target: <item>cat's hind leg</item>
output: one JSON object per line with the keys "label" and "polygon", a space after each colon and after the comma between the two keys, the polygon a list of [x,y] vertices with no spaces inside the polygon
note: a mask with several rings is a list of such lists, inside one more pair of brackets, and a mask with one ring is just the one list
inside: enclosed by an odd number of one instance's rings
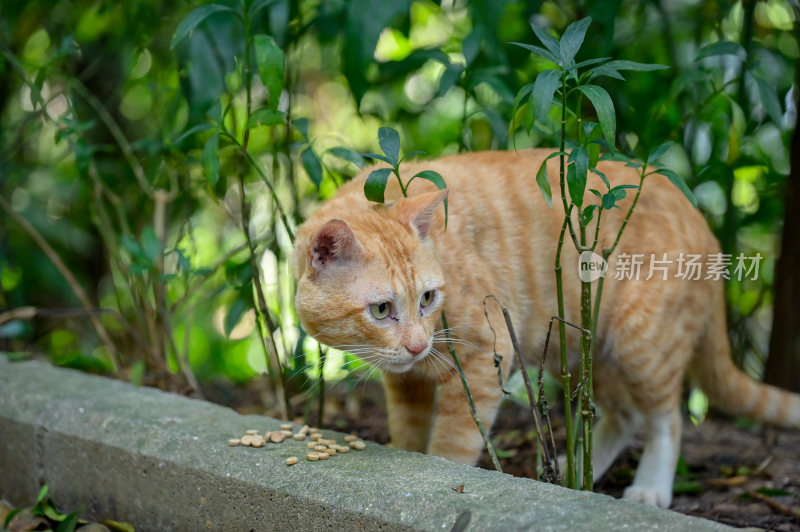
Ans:
{"label": "cat's hind leg", "polygon": [[681,421],[680,408],[677,406],[665,412],[649,414],[646,418],[646,439],[644,451],[637,469],[633,484],[624,491],[625,498],[668,509],[672,500],[672,492],[675,469],[679,453],[679,448],[681,433]]}
{"label": "cat's hind leg", "polygon": [[593,429],[593,454],[592,458],[593,468],[593,477],[596,482],[608,469],[620,453],[626,448],[643,424],[645,418],[635,410],[606,409]]}

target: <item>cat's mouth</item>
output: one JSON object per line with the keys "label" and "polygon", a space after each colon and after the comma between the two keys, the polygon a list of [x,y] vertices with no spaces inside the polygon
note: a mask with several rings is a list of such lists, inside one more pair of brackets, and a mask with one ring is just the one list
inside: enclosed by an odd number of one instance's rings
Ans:
{"label": "cat's mouth", "polygon": [[429,346],[419,353],[412,355],[406,353],[393,359],[388,360],[384,366],[385,370],[392,373],[404,373],[411,370],[415,365],[425,359],[430,353],[431,348]]}

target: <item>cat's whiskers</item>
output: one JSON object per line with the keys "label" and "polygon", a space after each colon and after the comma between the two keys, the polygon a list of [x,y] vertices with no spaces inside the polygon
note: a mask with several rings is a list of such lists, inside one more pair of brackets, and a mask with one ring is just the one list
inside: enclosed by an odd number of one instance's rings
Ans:
{"label": "cat's whiskers", "polygon": [[430,352],[445,363],[450,366],[453,370],[457,372],[457,369],[454,363],[450,359],[450,358],[446,356],[434,347],[431,347]]}

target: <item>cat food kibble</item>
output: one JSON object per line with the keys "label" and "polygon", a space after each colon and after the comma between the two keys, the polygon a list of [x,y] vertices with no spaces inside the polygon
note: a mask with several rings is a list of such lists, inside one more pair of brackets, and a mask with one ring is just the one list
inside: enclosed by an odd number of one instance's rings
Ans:
{"label": "cat food kibble", "polygon": [[320,460],[324,460],[328,459],[330,455],[326,452],[322,452],[318,453],[318,459]]}
{"label": "cat food kibble", "polygon": [[321,434],[317,432],[312,432],[310,438],[313,440],[318,440],[322,438],[322,436]]}
{"label": "cat food kibble", "polygon": [[252,443],[255,435],[247,434],[241,438],[241,444],[245,446],[250,446]]}
{"label": "cat food kibble", "polygon": [[319,460],[319,453],[315,452],[311,452],[307,453],[306,458],[309,461],[315,461]]}
{"label": "cat food kibble", "polygon": [[294,440],[299,441],[301,441],[305,439],[306,435],[303,433],[297,433],[292,436]]}
{"label": "cat food kibble", "polygon": [[270,436],[270,441],[274,443],[281,443],[286,437],[286,436],[283,432],[273,431]]}
{"label": "cat food kibble", "polygon": [[319,433],[319,429],[317,428],[309,428],[309,433],[312,434]]}
{"label": "cat food kibble", "polygon": [[285,430],[291,430],[293,427],[293,425],[289,423],[285,423],[280,425],[280,429]]}
{"label": "cat food kibble", "polygon": [[286,462],[287,465],[293,465],[297,463],[298,462],[298,458],[295,456],[290,456],[292,457],[288,457],[285,462]]}
{"label": "cat food kibble", "polygon": [[254,429],[250,429],[246,431],[246,435],[254,435],[259,434],[259,431]]}
{"label": "cat food kibble", "polygon": [[347,443],[353,442],[354,441],[358,439],[355,435],[348,435],[344,437],[344,441]]}
{"label": "cat food kibble", "polygon": [[366,446],[366,445],[363,441],[359,440],[356,440],[349,443],[349,447],[356,450],[363,450]]}
{"label": "cat food kibble", "polygon": [[231,446],[238,446],[241,444],[241,440],[239,439],[229,439],[228,441],[228,445]]}
{"label": "cat food kibble", "polygon": [[250,445],[253,447],[260,447],[264,446],[265,442],[265,440],[259,435],[255,435],[252,439]]}

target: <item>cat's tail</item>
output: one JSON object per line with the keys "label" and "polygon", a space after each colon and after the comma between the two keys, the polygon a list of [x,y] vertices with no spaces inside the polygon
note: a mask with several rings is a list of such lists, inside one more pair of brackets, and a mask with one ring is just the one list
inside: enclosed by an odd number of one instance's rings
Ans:
{"label": "cat's tail", "polygon": [[690,367],[690,374],[694,380],[707,395],[711,404],[732,415],[738,415],[788,428],[800,428],[800,396],[767,384],[761,383],[749,377],[736,367],[731,358],[725,318],[724,291],[721,283],[715,283],[713,298],[715,302],[709,307],[715,309],[712,313],[707,329],[693,357]]}

